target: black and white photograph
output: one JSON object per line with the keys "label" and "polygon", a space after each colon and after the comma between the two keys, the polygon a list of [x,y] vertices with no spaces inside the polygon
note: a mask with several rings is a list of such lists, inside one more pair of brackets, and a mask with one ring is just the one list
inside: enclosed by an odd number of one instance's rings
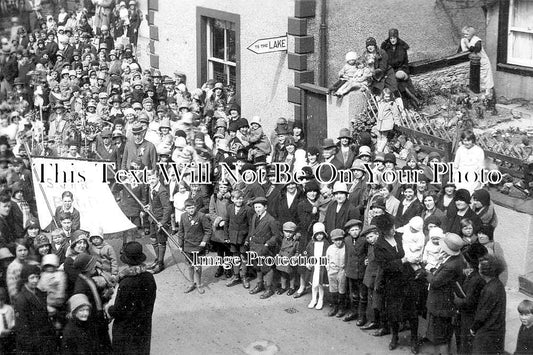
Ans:
{"label": "black and white photograph", "polygon": [[533,354],[533,0],[0,0],[0,355],[335,354]]}

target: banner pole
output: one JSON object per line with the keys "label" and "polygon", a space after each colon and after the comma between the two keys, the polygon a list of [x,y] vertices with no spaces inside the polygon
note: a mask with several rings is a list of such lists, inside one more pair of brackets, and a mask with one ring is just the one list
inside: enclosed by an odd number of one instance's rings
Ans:
{"label": "banner pole", "polygon": [[[146,212],[149,217],[153,220],[159,223],[155,217],[143,203],[139,199],[129,187],[127,184],[121,184],[124,188],[142,208],[144,212]],[[180,253],[188,260],[195,270],[199,270],[198,266],[194,265],[192,260],[189,257],[183,250],[175,240],[173,236],[161,225],[161,231],[167,235],[168,239],[172,241],[175,245]],[[95,152],[97,156],[101,159],[103,159],[99,153]],[[115,175],[115,170],[108,166],[108,167]]]}
{"label": "banner pole", "polygon": [[[44,189],[40,183],[38,184],[42,194],[43,194],[46,205],[49,212],[56,227],[56,228],[60,228],[56,220],[51,206],[49,202],[45,192]],[[40,180],[38,176],[37,171],[34,166],[32,160],[31,155],[32,154],[28,153],[28,157],[31,165],[33,174],[37,177],[37,181],[39,181]],[[24,141],[24,144],[27,152],[29,152],[29,146],[27,142],[28,141]]]}

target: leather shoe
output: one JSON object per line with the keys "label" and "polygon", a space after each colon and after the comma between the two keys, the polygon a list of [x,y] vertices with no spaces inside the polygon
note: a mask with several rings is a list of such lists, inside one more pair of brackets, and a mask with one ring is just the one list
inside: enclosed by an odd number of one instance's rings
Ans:
{"label": "leather shoe", "polygon": [[163,271],[165,268],[164,264],[160,263],[158,263],[155,267],[150,270],[152,274],[157,274]]}
{"label": "leather shoe", "polygon": [[281,295],[287,291],[287,289],[285,288],[279,288],[276,292],[277,295]]}
{"label": "leather shoe", "polygon": [[397,336],[393,336],[389,345],[389,350],[393,350],[397,348],[398,346],[398,338]]}
{"label": "leather shoe", "polygon": [[185,293],[189,293],[193,291],[196,287],[196,284],[192,284],[183,292]]}
{"label": "leather shoe", "polygon": [[356,323],[356,326],[360,327],[364,325],[366,323],[366,319],[364,318],[360,318],[362,319],[358,319]]}
{"label": "leather shoe", "polygon": [[287,293],[287,296],[292,296],[296,291],[295,289],[291,288],[290,287]]}
{"label": "leather shoe", "polygon": [[371,330],[378,329],[379,327],[379,325],[375,322],[371,322],[363,326],[361,326],[362,331],[363,330]]}
{"label": "leather shoe", "polygon": [[388,329],[384,328],[381,328],[376,331],[377,332],[372,333],[373,336],[379,337],[384,336],[390,334],[390,331]]}
{"label": "leather shoe", "polygon": [[243,282],[243,286],[245,289],[249,289],[250,287],[250,283],[248,279],[246,278],[244,278]]}
{"label": "leather shoe", "polygon": [[265,290],[264,285],[262,282],[260,282],[256,284],[256,285],[249,293],[253,295]]}
{"label": "leather shoe", "polygon": [[241,283],[242,282],[241,278],[234,278],[230,280],[226,285],[228,287],[232,287]]}
{"label": "leather shoe", "polygon": [[357,319],[358,316],[357,313],[353,312],[349,312],[343,320],[343,321],[348,322],[352,321]]}
{"label": "leather shoe", "polygon": [[341,318],[345,316],[347,312],[345,308],[340,308],[337,314],[336,315],[337,318]]}
{"label": "leather shoe", "polygon": [[218,267],[218,268],[214,276],[216,278],[218,278],[222,276],[224,272],[224,271],[222,267]]}
{"label": "leather shoe", "polygon": [[274,296],[274,290],[273,292],[272,288],[268,288],[260,297],[260,299],[266,299],[272,296],[273,294]]}
{"label": "leather shoe", "polygon": [[331,310],[328,312],[327,316],[331,317],[336,315],[338,311],[338,307],[335,305],[336,306],[332,306]]}
{"label": "leather shoe", "polygon": [[197,288],[199,294],[203,294],[205,293],[205,289],[203,287],[199,286]]}
{"label": "leather shoe", "polygon": [[303,292],[297,292],[295,293],[294,298],[298,298],[302,297],[305,293],[305,291]]}

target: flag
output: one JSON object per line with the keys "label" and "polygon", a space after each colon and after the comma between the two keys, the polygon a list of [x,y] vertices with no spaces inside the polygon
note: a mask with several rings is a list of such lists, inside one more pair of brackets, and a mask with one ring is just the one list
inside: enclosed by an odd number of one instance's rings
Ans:
{"label": "flag", "polygon": [[104,177],[105,166],[103,162],[78,159],[34,157],[32,161],[32,176],[36,198],[40,226],[48,226],[52,221],[56,208],[62,205],[61,196],[66,191],[71,191],[74,197],[73,205],[80,213],[81,230],[92,231],[100,227],[105,234],[121,232],[136,227],[133,223],[126,217],[118,205]]}

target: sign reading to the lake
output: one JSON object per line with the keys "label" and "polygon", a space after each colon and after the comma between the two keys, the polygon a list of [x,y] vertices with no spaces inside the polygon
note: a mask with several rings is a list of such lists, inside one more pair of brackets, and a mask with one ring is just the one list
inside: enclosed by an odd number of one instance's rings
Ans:
{"label": "sign reading to the lake", "polygon": [[286,34],[285,36],[274,37],[272,38],[259,39],[246,48],[257,54],[261,54],[274,52],[281,51],[287,51],[288,47],[288,42]]}

